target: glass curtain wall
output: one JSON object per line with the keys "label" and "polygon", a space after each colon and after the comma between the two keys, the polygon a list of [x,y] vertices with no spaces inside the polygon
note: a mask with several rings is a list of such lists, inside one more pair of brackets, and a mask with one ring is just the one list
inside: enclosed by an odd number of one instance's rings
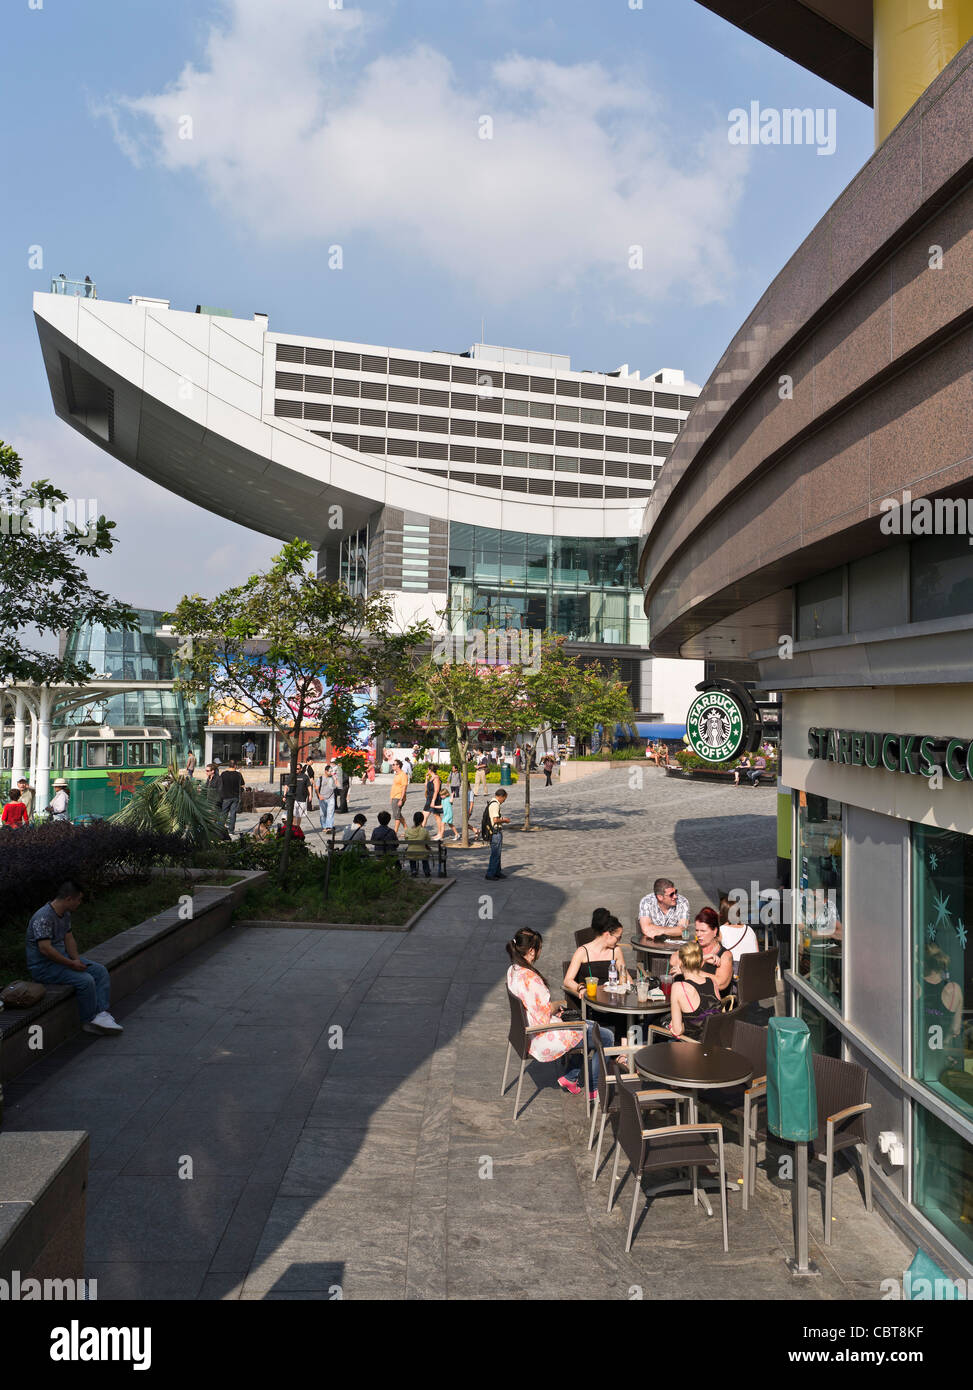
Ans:
{"label": "glass curtain wall", "polygon": [[[154,635],[163,622],[163,613],[151,610],[137,610],[139,629],[132,632],[108,631],[99,624],[86,625],[70,631],[65,650],[72,658],[88,661],[97,674],[120,680],[161,681],[174,679],[173,655],[169,647]],[[69,712],[59,726],[92,722],[114,726],[157,726],[167,728],[173,739],[172,755],[182,765],[191,749],[202,759],[204,745],[203,730],[206,714],[206,698],[188,699],[169,691],[140,691],[116,695],[98,704]]]}
{"label": "glass curtain wall", "polygon": [[648,622],[641,614],[641,593],[637,579],[637,538],[558,538],[451,523],[449,550],[450,604],[454,632],[479,627],[525,627],[553,631],[575,641],[647,645]]}

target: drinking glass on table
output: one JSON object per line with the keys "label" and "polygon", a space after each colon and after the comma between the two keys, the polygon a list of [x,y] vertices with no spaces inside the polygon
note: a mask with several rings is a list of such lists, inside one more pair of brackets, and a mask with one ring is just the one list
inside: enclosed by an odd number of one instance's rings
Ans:
{"label": "drinking glass on table", "polygon": [[661,988],[666,999],[670,998],[673,982],[673,978],[671,973],[667,973],[661,977]]}
{"label": "drinking glass on table", "polygon": [[588,1000],[593,1000],[596,998],[598,982],[594,977],[589,976],[585,982]]}
{"label": "drinking glass on table", "polygon": [[643,978],[639,978],[636,985],[637,998],[639,1003],[645,1003],[649,1000],[650,986],[648,980]]}

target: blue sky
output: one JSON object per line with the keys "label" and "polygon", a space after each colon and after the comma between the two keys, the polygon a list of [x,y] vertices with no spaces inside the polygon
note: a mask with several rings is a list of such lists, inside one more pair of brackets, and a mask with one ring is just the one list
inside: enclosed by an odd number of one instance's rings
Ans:
{"label": "blue sky", "polygon": [[[29,474],[50,476],[74,496],[93,496],[118,523],[119,548],[93,570],[95,579],[131,602],[163,607],[187,591],[211,592],[260,566],[277,544],[207,515],[142,480],[54,419],[31,314],[31,294],[60,272],[97,281],[99,297],[124,301],[134,292],[169,298],[176,309],[218,304],[243,317],[267,311],[272,329],[398,346],[464,350],[479,337],[482,316],[487,341],[570,354],[578,369],[681,367],[701,385],[766,286],[872,152],[872,112],[687,0],[598,0],[494,0],[351,3],[332,11],[326,0],[44,0],[40,10],[9,0],[0,65],[7,111],[20,114],[4,135],[5,214],[1,224],[0,435],[21,448]],[[728,112],[757,100],[764,107],[835,107],[838,147],[829,158],[808,147],[730,146]],[[643,270],[628,268],[630,246],[643,246]],[[328,247],[342,246],[342,269],[328,270]],[[43,269],[28,269],[31,246],[43,247]],[[178,139],[184,115],[191,116],[191,139]]]}

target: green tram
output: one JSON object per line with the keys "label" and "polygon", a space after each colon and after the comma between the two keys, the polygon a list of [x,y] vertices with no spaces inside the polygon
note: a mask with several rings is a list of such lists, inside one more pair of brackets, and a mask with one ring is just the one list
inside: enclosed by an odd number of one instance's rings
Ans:
{"label": "green tram", "polygon": [[160,777],[167,771],[171,755],[172,737],[167,729],[156,727],[79,725],[51,731],[51,782],[60,777],[67,782],[70,794],[69,816],[74,821],[88,817],[104,818],[116,812],[129,801],[132,791],[145,781]]}

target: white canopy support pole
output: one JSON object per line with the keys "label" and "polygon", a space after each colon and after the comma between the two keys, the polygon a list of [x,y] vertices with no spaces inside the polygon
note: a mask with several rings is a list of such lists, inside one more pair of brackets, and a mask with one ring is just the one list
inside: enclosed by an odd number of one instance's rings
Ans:
{"label": "white canopy support pole", "polygon": [[29,785],[36,790],[37,780],[37,737],[38,725],[36,711],[31,706],[30,711],[30,722],[31,726],[30,737],[29,778]]}
{"label": "white canopy support pole", "polygon": [[39,707],[37,721],[36,760],[36,805],[42,811],[49,803],[51,798],[50,777],[52,691],[46,687],[41,687],[39,691]]}
{"label": "white canopy support pole", "polygon": [[23,692],[17,691],[14,697],[14,726],[12,764],[11,785],[16,786],[17,781],[26,774],[25,750],[26,736],[26,704]]}

